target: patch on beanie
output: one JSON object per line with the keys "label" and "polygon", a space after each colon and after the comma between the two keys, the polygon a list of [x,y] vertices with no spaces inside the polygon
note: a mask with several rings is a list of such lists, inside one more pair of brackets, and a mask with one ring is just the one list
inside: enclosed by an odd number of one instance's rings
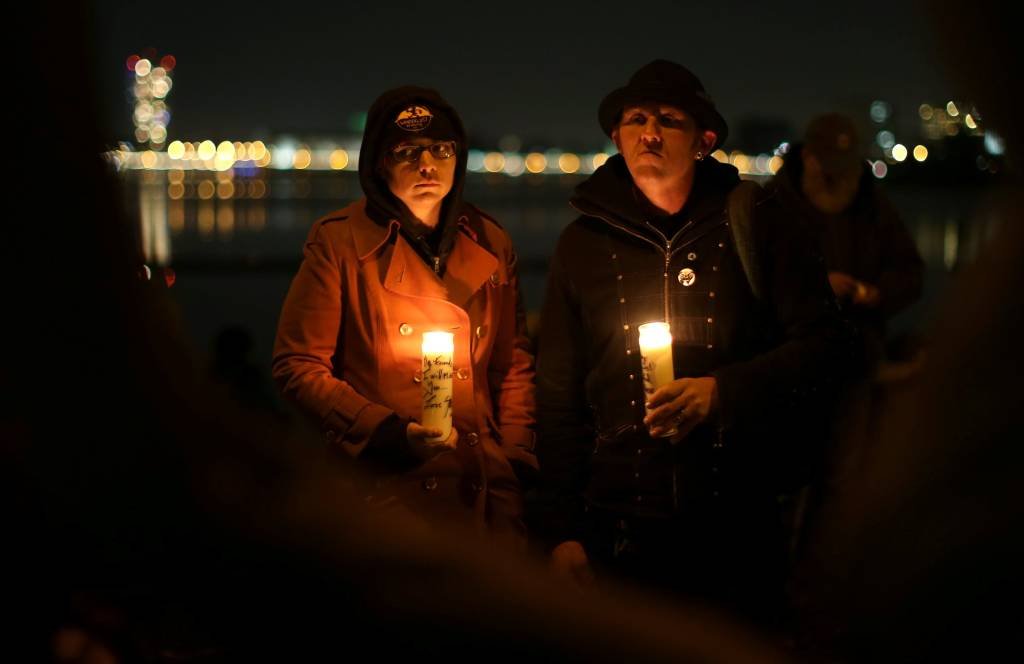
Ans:
{"label": "patch on beanie", "polygon": [[413,105],[406,108],[399,113],[395,120],[395,124],[400,128],[406,131],[415,132],[422,131],[430,126],[433,116],[429,109],[423,106]]}

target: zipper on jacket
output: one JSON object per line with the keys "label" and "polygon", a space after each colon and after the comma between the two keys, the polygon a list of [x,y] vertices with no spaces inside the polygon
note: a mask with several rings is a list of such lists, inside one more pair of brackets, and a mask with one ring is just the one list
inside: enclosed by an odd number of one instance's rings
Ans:
{"label": "zipper on jacket", "polygon": [[[669,271],[673,242],[695,224],[695,219],[688,219],[678,231],[670,239],[656,227],[648,221],[643,222],[664,240],[664,248],[649,237],[636,232],[624,225],[616,222],[601,214],[583,209],[574,203],[570,202],[571,206],[583,215],[596,218],[637,238],[646,241],[664,251],[665,261],[663,275],[663,301],[665,322],[669,324]],[[711,230],[705,232],[683,244],[685,246],[695,241]]]}
{"label": "zipper on jacket", "polygon": [[665,260],[663,276],[664,278],[663,292],[664,298],[664,319],[666,324],[670,324],[669,315],[669,269],[670,265],[672,240],[666,239]]}
{"label": "zipper on jacket", "polygon": [[[645,219],[645,223],[664,240],[664,257],[663,280],[663,298],[664,320],[665,324],[670,324],[669,289],[669,271],[672,252],[672,243],[675,237],[670,239],[656,227]],[[676,235],[691,224],[688,220]]]}

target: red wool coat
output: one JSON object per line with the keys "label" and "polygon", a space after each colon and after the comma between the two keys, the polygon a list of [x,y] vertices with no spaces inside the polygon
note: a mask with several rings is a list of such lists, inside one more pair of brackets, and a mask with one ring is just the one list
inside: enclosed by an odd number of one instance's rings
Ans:
{"label": "red wool coat", "polygon": [[420,420],[422,400],[420,378],[422,333],[433,329],[454,331],[453,425],[460,435],[456,450],[433,459],[406,473],[379,477],[368,502],[408,510],[427,518],[487,529],[521,531],[522,492],[509,461],[514,459],[534,468],[534,364],[527,340],[511,242],[505,230],[469,205],[458,219],[460,230],[440,279],[402,236],[397,220],[384,227],[367,217],[363,199],[315,222],[307,238],[303,260],[283,306],[274,349],[273,374],[284,395],[319,422],[325,441],[358,459],[378,425],[393,413]]}

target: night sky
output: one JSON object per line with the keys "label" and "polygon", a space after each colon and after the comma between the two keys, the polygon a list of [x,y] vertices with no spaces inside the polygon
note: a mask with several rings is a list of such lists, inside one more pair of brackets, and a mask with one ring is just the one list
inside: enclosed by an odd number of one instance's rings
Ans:
{"label": "night sky", "polygon": [[366,3],[97,2],[94,18],[95,71],[108,132],[112,139],[131,138],[124,58],[149,46],[178,58],[169,102],[173,115],[169,130],[170,140],[249,140],[286,132],[301,136],[346,134],[353,114],[364,111],[381,90],[412,82],[436,87],[459,109],[475,141],[495,143],[501,135],[516,134],[528,145],[553,145],[576,149],[599,149],[606,141],[596,122],[596,108],[603,95],[624,83],[632,71],[657,56],[677,60],[697,73],[731,125],[751,117],[782,121],[798,129],[817,111],[836,109],[866,113],[871,99],[889,100],[898,115],[912,117],[921,101],[935,103],[958,97],[935,62],[937,42],[914,2],[828,3],[824,2],[754,3],[720,0],[695,3],[648,0],[641,2],[413,2],[380,0]]}

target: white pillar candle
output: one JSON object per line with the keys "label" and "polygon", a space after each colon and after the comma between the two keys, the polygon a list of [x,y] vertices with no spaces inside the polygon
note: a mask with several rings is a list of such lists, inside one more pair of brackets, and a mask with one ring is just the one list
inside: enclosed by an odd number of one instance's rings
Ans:
{"label": "white pillar candle", "polygon": [[443,441],[450,436],[452,425],[452,389],[454,346],[454,333],[439,331],[433,331],[422,334],[422,425],[438,429],[442,432],[441,437],[428,439],[434,442]]}
{"label": "white pillar candle", "polygon": [[[656,390],[674,380],[674,374],[672,352],[672,337],[668,323],[660,322],[652,322],[638,326],[643,382],[646,404]],[[677,431],[674,427],[661,436],[666,437],[674,435]]]}

